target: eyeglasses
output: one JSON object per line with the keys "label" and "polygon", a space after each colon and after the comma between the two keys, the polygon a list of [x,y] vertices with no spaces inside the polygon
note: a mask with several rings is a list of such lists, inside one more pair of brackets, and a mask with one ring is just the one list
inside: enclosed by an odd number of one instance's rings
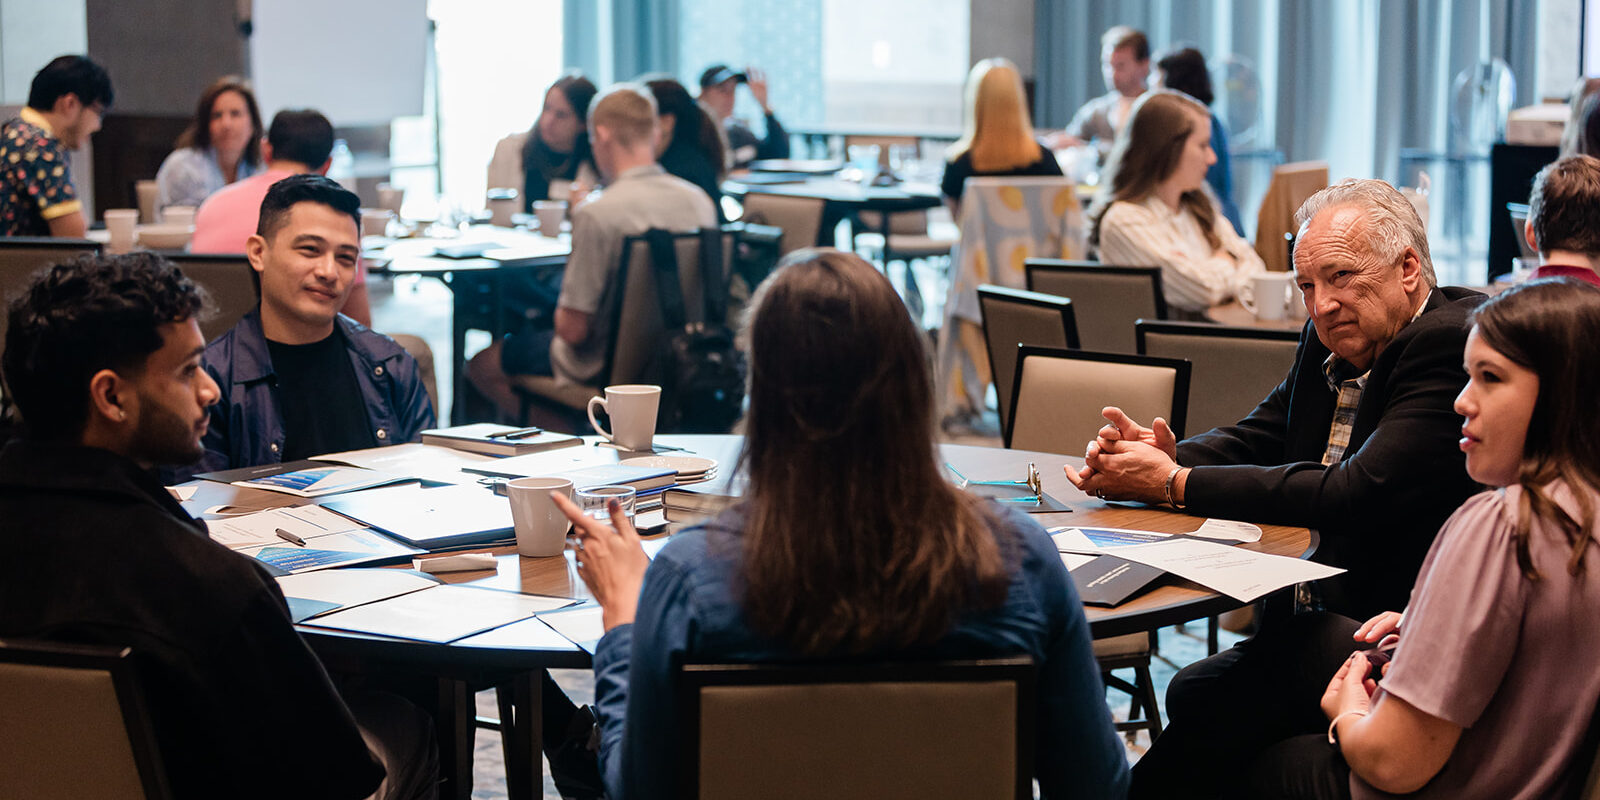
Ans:
{"label": "eyeglasses", "polygon": [[1001,502],[1016,502],[1037,505],[1042,504],[1042,480],[1035,462],[1029,462],[1027,477],[1023,480],[986,480],[974,481],[966,477],[952,464],[946,462],[944,466],[958,479],[957,487],[963,489],[969,486],[1024,486],[1031,490],[1033,494],[1029,496],[991,498]]}

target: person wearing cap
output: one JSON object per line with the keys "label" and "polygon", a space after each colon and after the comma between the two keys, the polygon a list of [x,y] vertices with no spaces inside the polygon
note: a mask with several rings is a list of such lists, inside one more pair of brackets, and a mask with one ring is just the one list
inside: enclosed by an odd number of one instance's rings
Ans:
{"label": "person wearing cap", "polygon": [[[782,159],[791,156],[789,136],[769,107],[767,82],[763,72],[749,67],[742,73],[735,72],[726,65],[716,64],[707,68],[701,75],[699,100],[725,129],[729,145],[730,167],[741,168],[758,159]],[[746,84],[755,100],[759,103],[765,116],[766,137],[759,137],[743,122],[733,117],[737,85]]]}

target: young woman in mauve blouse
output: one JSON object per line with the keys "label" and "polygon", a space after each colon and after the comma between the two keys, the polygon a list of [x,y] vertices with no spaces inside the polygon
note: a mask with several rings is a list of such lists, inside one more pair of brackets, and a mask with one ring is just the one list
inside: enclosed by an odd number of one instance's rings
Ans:
{"label": "young woman in mauve blouse", "polygon": [[679,753],[671,742],[686,718],[674,695],[674,666],[685,661],[785,661],[827,659],[946,659],[1028,653],[1038,666],[1037,777],[1045,797],[1121,798],[1127,790],[1126,756],[1112,728],[1080,601],[1049,537],[1031,518],[959,491],[943,476],[934,444],[932,384],[919,331],[886,277],[856,255],[833,250],[802,250],[790,255],[756,292],[746,333],[750,353],[749,406],[741,465],[750,477],[742,501],[707,523],[677,535],[649,562],[628,519],[613,507],[610,525],[583,516],[564,496],[557,499],[573,522],[580,574],[601,605],[606,630],[594,657],[602,771],[612,800],[677,796]]}
{"label": "young woman in mauve blouse", "polygon": [[1140,97],[1114,143],[1099,193],[1090,209],[1090,244],[1107,266],[1159,266],[1167,305],[1181,316],[1197,316],[1207,308],[1233,298],[1249,276],[1265,268],[1252,246],[1237,234],[1218,209],[1206,186],[1207,169],[1217,160],[1211,146],[1211,119],[1206,107],[1186,95],[1172,90],[1153,90]]}
{"label": "young woman in mauve blouse", "polygon": [[1290,738],[1265,751],[1248,775],[1239,797],[1377,798],[1414,792],[1416,797],[1511,800],[1579,796],[1594,757],[1589,734],[1600,697],[1600,587],[1595,518],[1600,506],[1600,435],[1591,406],[1600,389],[1600,288],[1567,278],[1532,281],[1503,293],[1476,310],[1463,361],[1470,379],[1456,401],[1469,475],[1492,489],[1470,499],[1442,528],[1419,574],[1407,610],[1374,616],[1354,633],[1357,643],[1399,643],[1376,684],[1368,676],[1373,663],[1366,652],[1354,652],[1329,683],[1320,704],[1331,725],[1326,733]]}
{"label": "young woman in mauve blouse", "polygon": [[941,190],[953,216],[959,219],[959,204],[967,177],[1006,176],[1060,176],[1062,171],[1053,154],[1036,139],[1030,119],[1021,78],[1014,64],[1005,58],[988,58],[974,65],[967,81],[965,130],[962,138],[951,146],[941,183]]}

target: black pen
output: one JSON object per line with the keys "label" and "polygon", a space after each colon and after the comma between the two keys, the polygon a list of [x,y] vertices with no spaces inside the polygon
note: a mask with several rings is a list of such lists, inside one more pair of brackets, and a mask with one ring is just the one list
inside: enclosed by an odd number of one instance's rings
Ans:
{"label": "black pen", "polygon": [[488,434],[486,438],[522,439],[541,434],[544,431],[539,427],[529,427],[525,428]]}
{"label": "black pen", "polygon": [[305,548],[306,544],[304,539],[282,528],[276,528],[275,532],[278,537],[286,541]]}

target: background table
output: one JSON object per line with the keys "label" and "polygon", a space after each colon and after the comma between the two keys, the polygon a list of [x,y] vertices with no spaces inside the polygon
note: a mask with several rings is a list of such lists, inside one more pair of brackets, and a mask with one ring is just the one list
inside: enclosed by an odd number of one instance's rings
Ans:
{"label": "background table", "polygon": [[[465,362],[465,339],[468,329],[486,330],[496,341],[508,331],[502,304],[502,278],[509,270],[554,270],[564,268],[571,251],[570,233],[552,238],[521,230],[476,225],[454,239],[421,238],[386,241],[379,247],[370,249],[363,254],[374,272],[391,275],[421,275],[438,279],[452,290],[451,378],[453,389],[450,413],[454,425],[466,422],[461,412],[466,389]],[[490,252],[488,257],[454,259],[434,255],[437,248],[478,242],[501,244],[503,248]]]}
{"label": "background table", "polygon": [[1301,309],[1299,316],[1295,316],[1292,309],[1290,314],[1279,320],[1267,321],[1260,320],[1252,313],[1241,305],[1236,298],[1209,308],[1204,312],[1206,317],[1216,323],[1230,326],[1277,330],[1289,330],[1298,331],[1302,329],[1307,321],[1302,305],[1297,307]]}
{"label": "background table", "polygon": [[891,213],[924,210],[937,207],[943,202],[939,187],[931,183],[905,182],[887,186],[871,186],[825,174],[790,183],[746,184],[733,177],[721,184],[725,194],[741,198],[751,192],[786,196],[815,198],[825,200],[822,224],[819,229],[817,246],[834,246],[832,238],[839,222],[846,218],[858,219],[861,212],[880,212],[880,233],[888,240]]}

